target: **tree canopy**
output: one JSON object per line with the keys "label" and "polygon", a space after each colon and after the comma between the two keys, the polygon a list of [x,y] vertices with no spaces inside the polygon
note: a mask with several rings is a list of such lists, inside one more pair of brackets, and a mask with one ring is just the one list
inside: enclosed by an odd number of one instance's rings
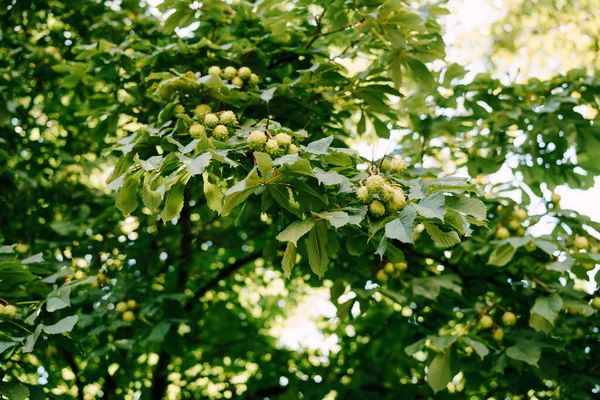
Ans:
{"label": "tree canopy", "polygon": [[[489,72],[471,76],[462,64],[446,63],[441,20],[449,12],[440,4],[391,0],[274,1],[166,0],[155,8],[138,1],[53,0],[45,2],[14,2],[0,6],[0,343],[0,398],[13,399],[316,399],[533,398],[591,399],[600,391],[597,272],[600,223],[561,206],[556,186],[589,189],[600,172],[600,130],[596,125],[600,95],[600,75],[583,67],[549,78],[510,83]],[[314,323],[316,337],[309,343],[290,337],[304,322],[282,328],[300,313]],[[365,148],[378,139],[389,143],[385,156],[365,156]],[[529,29],[531,18],[510,16],[516,33]],[[546,2],[521,4],[554,20]],[[505,33],[497,35],[500,48],[517,39]],[[542,201],[543,213],[532,213],[531,203]],[[535,227],[551,221],[541,236]],[[591,36],[598,26],[581,28]]]}

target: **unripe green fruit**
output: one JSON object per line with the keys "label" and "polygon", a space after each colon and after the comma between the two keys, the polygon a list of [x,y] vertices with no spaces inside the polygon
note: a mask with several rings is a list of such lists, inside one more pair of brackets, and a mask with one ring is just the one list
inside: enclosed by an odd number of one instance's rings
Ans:
{"label": "unripe green fruit", "polygon": [[521,226],[520,222],[516,220],[510,220],[508,225],[509,229],[514,230],[516,230],[520,228]]}
{"label": "unripe green fruit", "polygon": [[219,124],[219,119],[217,115],[210,113],[205,115],[204,121],[207,126],[212,128]]}
{"label": "unripe green fruit", "polygon": [[406,167],[406,163],[403,159],[397,158],[396,158],[391,161],[390,168],[393,172],[400,173],[406,170],[407,166]]}
{"label": "unripe green fruit", "polygon": [[479,326],[484,329],[488,329],[492,327],[493,325],[493,318],[488,315],[483,315],[479,321]]}
{"label": "unripe green fruit", "polygon": [[239,87],[242,87],[244,83],[242,79],[236,76],[231,81],[232,84]]}
{"label": "unripe green fruit", "polygon": [[211,107],[205,104],[201,104],[201,105],[196,106],[194,110],[194,113],[198,119],[202,117],[206,114],[211,112]]}
{"label": "unripe green fruit", "polygon": [[399,271],[405,271],[407,268],[407,263],[403,262],[400,262],[395,264],[395,269]]}
{"label": "unripe green fruit", "polygon": [[122,316],[122,320],[127,323],[130,323],[134,321],[135,319],[135,314],[131,311],[125,311]]}
{"label": "unripe green fruit", "polygon": [[231,79],[237,75],[237,69],[233,67],[229,66],[225,68],[223,72],[223,77],[226,79]]}
{"label": "unripe green fruit", "polygon": [[589,243],[586,237],[582,236],[576,236],[575,240],[574,241],[574,245],[576,249],[587,249],[589,245]]}
{"label": "unripe green fruit", "polygon": [[516,317],[514,313],[508,311],[504,313],[502,317],[502,321],[505,326],[511,326],[515,325],[516,321]]}
{"label": "unripe green fruit", "polygon": [[597,308],[595,309],[600,309],[600,297],[596,295],[592,301],[592,307]]}
{"label": "unripe green fruit", "polygon": [[361,202],[365,204],[369,203],[373,198],[373,196],[368,190],[366,186],[361,186],[357,191],[356,193],[357,199]]}
{"label": "unripe green fruit", "polygon": [[2,304],[0,304],[0,318],[3,318],[5,313],[5,306]]}
{"label": "unripe green fruit", "polygon": [[221,140],[225,139],[229,137],[229,132],[226,126],[224,125],[218,125],[214,128],[213,132],[213,136],[218,139]]}
{"label": "unripe green fruit", "polygon": [[271,154],[276,153],[279,149],[279,145],[275,139],[268,139],[266,143],[266,151]]}
{"label": "unripe green fruit", "polygon": [[9,305],[4,306],[4,314],[8,319],[12,319],[15,318],[17,311],[16,307],[12,305],[9,304]]}
{"label": "unripe green fruit", "polygon": [[238,76],[244,80],[249,79],[252,73],[251,69],[247,67],[241,67],[238,71]]}
{"label": "unripe green fruit", "polygon": [[211,66],[208,70],[208,74],[213,75],[219,76],[221,73],[221,68],[217,66]]}
{"label": "unripe green fruit", "polygon": [[253,73],[250,76],[249,81],[250,83],[255,85],[259,83],[259,78],[257,74]]}
{"label": "unripe green fruit", "polygon": [[496,329],[493,333],[493,339],[497,341],[501,341],[504,337],[504,331],[500,329]]}
{"label": "unripe green fruit", "polygon": [[501,227],[497,230],[495,237],[499,239],[506,239],[510,237],[510,233],[507,228]]}
{"label": "unripe green fruit", "polygon": [[376,276],[377,280],[381,282],[385,282],[388,280],[388,276],[385,272],[384,270],[379,270],[378,272],[377,270]]}
{"label": "unripe green fruit", "polygon": [[551,197],[551,201],[554,205],[558,205],[561,199],[561,196],[559,194],[553,193]]}
{"label": "unripe green fruit", "polygon": [[291,136],[285,133],[278,133],[274,138],[280,146],[285,147],[289,147],[287,146],[291,145],[292,140]]}
{"label": "unripe green fruit", "polygon": [[174,114],[185,114],[185,107],[183,105],[179,104],[175,105]]}
{"label": "unripe green fruit", "polygon": [[237,123],[237,119],[235,113],[231,111],[224,111],[220,116],[220,120],[222,124],[229,125],[229,126],[233,125]]}
{"label": "unripe green fruit", "polygon": [[381,170],[385,172],[389,172],[391,169],[391,159],[387,157],[386,157],[381,164]]}
{"label": "unripe green fruit", "polygon": [[259,150],[266,142],[267,140],[267,137],[265,133],[261,131],[255,130],[257,131],[252,131],[248,137],[248,143],[251,148]]}
{"label": "unripe green fruit", "polygon": [[387,203],[388,209],[391,212],[396,212],[401,210],[405,207],[406,203],[406,199],[402,189],[398,188],[395,188],[393,198]]}
{"label": "unripe green fruit", "polygon": [[194,139],[198,139],[204,137],[206,134],[206,129],[204,125],[199,124],[195,123],[190,128],[190,134]]}
{"label": "unripe green fruit", "polygon": [[115,307],[115,311],[119,312],[117,313],[122,313],[126,311],[127,311],[127,303],[126,303],[122,301],[118,303],[117,304]]}
{"label": "unripe green fruit", "polygon": [[393,274],[395,270],[394,264],[390,263],[392,262],[387,262],[384,266],[384,271],[389,274]]}
{"label": "unripe green fruit", "polygon": [[385,215],[386,214],[386,210],[384,205],[383,204],[383,203],[378,200],[374,200],[370,203],[369,207],[369,211],[374,217],[379,218]]}
{"label": "unripe green fruit", "polygon": [[380,192],[380,196],[379,196],[382,201],[386,203],[392,200],[395,194],[394,189],[391,185],[385,184],[384,184]]}
{"label": "unripe green fruit", "polygon": [[526,220],[527,218],[527,212],[523,209],[518,209],[514,211],[513,215],[517,220],[522,221]]}
{"label": "unripe green fruit", "polygon": [[137,304],[136,300],[131,299],[127,301],[127,304],[128,308],[132,309],[136,307],[137,305]]}
{"label": "unripe green fruit", "polygon": [[297,154],[299,151],[298,147],[294,144],[291,144],[288,149],[288,153],[291,154]]}
{"label": "unripe green fruit", "polygon": [[366,179],[365,184],[370,193],[376,193],[380,192],[383,188],[385,184],[385,180],[382,176],[378,175],[371,175]]}

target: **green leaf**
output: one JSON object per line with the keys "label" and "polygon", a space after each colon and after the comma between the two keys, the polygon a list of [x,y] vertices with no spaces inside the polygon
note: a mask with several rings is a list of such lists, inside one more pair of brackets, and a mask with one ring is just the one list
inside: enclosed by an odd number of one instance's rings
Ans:
{"label": "green leaf", "polygon": [[319,183],[328,186],[339,184],[342,184],[348,181],[348,179],[335,171],[325,171],[317,167],[312,170]]}
{"label": "green leaf", "polygon": [[515,248],[509,243],[502,243],[494,249],[487,263],[489,265],[504,266],[510,262],[513,258],[516,252],[516,248]]}
{"label": "green leaf", "polygon": [[0,354],[1,354],[8,349],[16,345],[16,343],[14,342],[0,341]]}
{"label": "green leaf", "polygon": [[253,168],[246,178],[232,187],[225,193],[225,197],[223,207],[221,211],[221,215],[226,216],[236,207],[249,197],[254,191],[260,183],[260,179],[256,168]]}
{"label": "green leaf", "polygon": [[270,156],[268,154],[260,152],[254,152],[254,156],[256,160],[258,169],[260,172],[262,177],[264,178],[267,176],[268,172],[270,172],[274,165],[274,163]]}
{"label": "green leaf", "polygon": [[4,396],[9,400],[25,400],[30,397],[30,392],[28,388],[24,385],[20,383],[16,382],[0,382],[0,393]]}
{"label": "green leaf", "polygon": [[44,326],[43,331],[48,334],[58,334],[71,332],[75,325],[78,321],[78,316],[70,316],[65,318],[52,325]]}
{"label": "green leaf", "polygon": [[127,175],[124,180],[119,192],[116,202],[116,206],[124,215],[128,215],[136,209],[138,205],[137,196],[137,189],[139,180],[144,170],[139,170],[134,172]]}
{"label": "green leaf", "polygon": [[425,221],[423,224],[427,233],[428,233],[436,244],[441,247],[444,248],[450,247],[459,243],[460,243],[461,239],[456,231],[445,232],[435,225],[429,222]]}
{"label": "green leaf", "polygon": [[261,99],[266,102],[268,102],[272,99],[277,88],[276,86],[266,90],[263,90],[260,95],[260,99]]}
{"label": "green leaf", "polygon": [[315,141],[311,143],[306,146],[302,146],[303,150],[313,154],[328,154],[329,147],[333,141],[334,137],[333,136],[329,136],[322,139]]}
{"label": "green leaf", "polygon": [[563,261],[555,261],[551,263],[546,266],[546,269],[554,271],[563,272],[570,270],[573,265],[575,260],[571,257],[569,256]]}
{"label": "green leaf", "polygon": [[177,152],[177,156],[184,165],[187,171],[193,176],[195,176],[203,173],[208,165],[209,165],[212,157],[212,153],[206,152],[195,158],[188,157]]}
{"label": "green leaf", "polygon": [[480,357],[482,359],[489,354],[489,350],[486,345],[467,336],[464,336],[460,339],[463,341],[468,345],[471,346]]}
{"label": "green leaf", "polygon": [[291,224],[285,229],[276,236],[276,240],[290,242],[297,246],[297,241],[304,235],[310,231],[314,227],[315,223],[311,220],[303,220],[299,221],[296,221]]}
{"label": "green leaf", "polygon": [[25,265],[40,263],[44,262],[43,255],[42,257],[42,253],[38,253],[21,261],[22,264]]}
{"label": "green leaf", "polygon": [[422,339],[412,344],[405,347],[404,350],[407,355],[410,356],[414,355],[414,354],[423,349],[427,341],[427,339]]}
{"label": "green leaf", "polygon": [[70,306],[70,301],[71,287],[67,286],[57,290],[53,292],[49,295],[48,300],[46,304],[46,308],[48,312],[53,312],[57,310],[63,309]]}
{"label": "green leaf", "polygon": [[203,189],[207,202],[207,206],[212,210],[218,212],[222,211],[224,196],[225,196],[219,185],[211,183],[210,180],[212,179],[216,181],[218,178],[214,175],[207,172],[203,173],[203,178],[204,184]]}
{"label": "green leaf", "polygon": [[333,227],[338,228],[342,227],[349,223],[350,223],[350,216],[346,212],[340,211],[330,211],[328,212],[324,212],[317,214],[319,216],[330,223]]}
{"label": "green leaf", "polygon": [[282,266],[285,278],[290,278],[292,269],[295,265],[296,257],[296,245],[290,241],[287,245],[282,262]]}
{"label": "green leaf", "polygon": [[537,364],[541,356],[541,351],[540,347],[538,343],[533,341],[527,341],[523,340],[516,343],[516,344],[510,347],[506,351],[506,355],[511,358],[515,360],[523,361],[533,366],[537,367]]}
{"label": "green leaf", "polygon": [[438,192],[428,196],[417,204],[414,204],[416,211],[421,215],[426,218],[436,218],[443,222],[445,213],[446,213],[445,198],[444,193]]}
{"label": "green leaf", "polygon": [[28,353],[32,352],[35,344],[38,338],[44,327],[42,324],[38,324],[35,329],[33,333],[28,336],[27,336],[23,350],[24,353]]}
{"label": "green leaf", "polygon": [[462,197],[461,199],[451,198],[448,202],[448,207],[452,209],[460,212],[467,215],[470,215],[481,221],[485,220],[487,216],[487,209],[484,203],[480,199]]}
{"label": "green leaf", "polygon": [[397,218],[385,225],[385,235],[389,238],[398,240],[404,243],[414,243],[414,220],[416,216],[415,210],[412,207],[408,206],[402,210]]}
{"label": "green leaf", "polygon": [[173,219],[179,216],[184,205],[184,195],[186,184],[190,177],[190,174],[186,174],[182,177],[180,177],[170,190],[166,198],[165,205],[160,215],[163,222],[164,223]]}
{"label": "green leaf", "polygon": [[432,361],[428,367],[427,380],[429,385],[433,390],[436,393],[446,388],[447,385],[458,372],[458,366],[454,348],[451,348],[443,354],[438,354]]}
{"label": "green leaf", "polygon": [[530,312],[541,316],[547,320],[553,325],[554,321],[558,316],[563,304],[563,302],[560,296],[556,294],[546,297],[541,297],[537,298],[535,303]]}
{"label": "green leaf", "polygon": [[171,326],[171,323],[165,321],[161,321],[153,327],[153,328],[148,336],[145,340],[150,342],[155,341],[162,341],[165,337],[169,331]]}
{"label": "green leaf", "polygon": [[327,270],[327,266],[330,261],[326,252],[326,247],[328,240],[328,232],[324,222],[322,221],[316,221],[314,228],[310,230],[307,242],[307,248],[309,263],[313,272],[318,276],[322,278]]}

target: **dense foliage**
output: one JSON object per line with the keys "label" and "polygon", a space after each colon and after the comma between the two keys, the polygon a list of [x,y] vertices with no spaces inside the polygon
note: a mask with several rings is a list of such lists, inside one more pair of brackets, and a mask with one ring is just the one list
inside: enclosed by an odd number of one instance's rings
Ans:
{"label": "dense foliage", "polygon": [[[593,293],[600,223],[561,207],[555,186],[589,189],[600,172],[600,130],[596,125],[600,78],[580,69],[548,80],[507,85],[484,73],[470,80],[460,64],[445,65],[439,19],[447,11],[438,5],[413,6],[394,0],[275,1],[243,2],[168,0],[158,5],[163,22],[139,1],[108,2],[59,0],[44,2],[16,2],[0,9],[0,187],[0,367],[0,396],[10,399],[179,398],[361,399],[366,398],[593,398],[600,389],[598,313],[600,298]],[[280,330],[283,322],[325,291],[338,312],[316,322],[325,346],[293,348]],[[385,158],[364,158],[356,149],[377,138],[392,139]],[[527,214],[532,198],[544,198],[545,214]],[[544,236],[530,234],[542,218],[553,222]],[[513,172],[509,181],[487,178],[502,169]]]}

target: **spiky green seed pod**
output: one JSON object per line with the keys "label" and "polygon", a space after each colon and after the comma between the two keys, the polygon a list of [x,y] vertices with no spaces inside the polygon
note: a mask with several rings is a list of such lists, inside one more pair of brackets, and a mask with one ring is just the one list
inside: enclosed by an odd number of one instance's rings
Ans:
{"label": "spiky green seed pod", "polygon": [[385,184],[384,184],[379,196],[382,201],[386,203],[392,200],[394,196],[394,189],[391,185]]}
{"label": "spiky green seed pod", "polygon": [[297,154],[299,151],[298,147],[294,144],[291,144],[288,149],[288,153],[291,154]]}
{"label": "spiky green seed pod", "polygon": [[230,126],[234,125],[237,123],[237,119],[235,113],[232,111],[225,111],[220,115],[220,119],[221,123]]}
{"label": "spiky green seed pod", "polygon": [[492,327],[493,325],[493,318],[488,315],[483,315],[479,321],[479,326],[484,329],[488,329]]}
{"label": "spiky green seed pod", "polygon": [[511,326],[515,325],[516,321],[516,317],[515,314],[509,311],[508,311],[504,313],[502,317],[502,321],[505,326]]}
{"label": "spiky green seed pod", "polygon": [[241,67],[238,71],[238,75],[240,78],[245,80],[250,78],[250,77],[252,73],[251,69],[247,67]]}
{"label": "spiky green seed pod", "polygon": [[237,75],[237,69],[233,67],[229,66],[225,68],[223,72],[223,77],[226,79],[231,79]]}
{"label": "spiky green seed pod", "polygon": [[264,132],[256,130],[257,131],[252,131],[248,137],[248,143],[250,147],[256,150],[257,150],[261,149],[263,145],[265,145],[267,138],[266,134]]}
{"label": "spiky green seed pod", "polygon": [[198,139],[204,137],[206,134],[206,130],[205,126],[197,123],[194,123],[190,128],[190,134],[194,139]]}
{"label": "spiky green seed pod", "polygon": [[227,139],[229,136],[229,132],[226,126],[224,125],[218,125],[214,128],[213,133],[213,135],[216,139],[221,140]]}
{"label": "spiky green seed pod", "polygon": [[17,311],[16,307],[12,305],[9,304],[4,307],[4,314],[8,319],[12,319],[15,318]]}
{"label": "spiky green seed pod", "polygon": [[500,329],[496,329],[493,333],[493,339],[497,341],[501,341],[503,339],[504,335],[504,331]]}
{"label": "spiky green seed pod", "polygon": [[406,203],[406,199],[403,191],[399,188],[394,188],[394,193],[392,198],[387,204],[388,210],[391,212],[396,212],[401,210],[405,207]]}
{"label": "spiky green seed pod", "polygon": [[365,204],[369,203],[373,198],[373,196],[368,190],[366,186],[361,186],[357,191],[356,193],[357,199],[361,202]]}
{"label": "spiky green seed pod", "polygon": [[254,85],[255,85],[259,83],[259,78],[257,74],[253,73],[250,75],[249,82]]}
{"label": "spiky green seed pod", "polygon": [[185,107],[183,105],[179,104],[177,104],[174,109],[174,114],[185,114]]}
{"label": "spiky green seed pod", "polygon": [[122,320],[127,323],[132,323],[135,319],[135,314],[131,311],[125,311],[122,316]]}
{"label": "spiky green seed pod", "polygon": [[208,70],[208,74],[217,76],[221,75],[221,68],[217,66],[211,66]]}
{"label": "spiky green seed pod", "polygon": [[118,303],[117,304],[115,307],[115,311],[119,313],[123,313],[123,312],[127,311],[127,303],[123,301],[122,301]]}
{"label": "spiky green seed pod", "polygon": [[514,230],[516,230],[520,228],[521,227],[521,223],[519,221],[515,220],[510,220],[508,224],[509,229]]}
{"label": "spiky green seed pod", "polygon": [[495,237],[499,239],[507,239],[509,236],[510,238],[510,233],[507,228],[501,227],[497,230]]}
{"label": "spiky green seed pod", "polygon": [[266,143],[266,152],[272,154],[276,153],[279,149],[279,145],[275,139],[269,139]]}
{"label": "spiky green seed pod", "polygon": [[242,87],[244,84],[243,80],[239,77],[235,76],[231,81],[232,84],[239,87]]}
{"label": "spiky green seed pod", "polygon": [[381,164],[381,170],[385,172],[389,172],[391,169],[391,159],[387,157],[386,157]]}
{"label": "spiky green seed pod", "polygon": [[274,138],[280,146],[284,147],[288,147],[291,143],[292,139],[291,136],[285,133],[279,133]]}
{"label": "spiky green seed pod", "polygon": [[219,119],[217,115],[210,113],[205,115],[204,120],[205,123],[208,127],[213,128],[219,124]]}
{"label": "spiky green seed pod", "polygon": [[382,190],[384,185],[385,185],[385,180],[382,176],[378,175],[371,175],[366,179],[365,184],[370,193],[374,193],[372,194],[378,193]]}
{"label": "spiky green seed pod", "polygon": [[200,119],[201,118],[208,113],[212,112],[211,111],[211,107],[209,105],[203,104],[199,104],[201,105],[196,106],[194,110],[194,115],[195,113],[196,117]]}
{"label": "spiky green seed pod", "polygon": [[386,213],[386,210],[384,205],[381,201],[377,200],[372,200],[369,206],[369,211],[371,215],[377,218],[383,217]]}
{"label": "spiky green seed pod", "polygon": [[391,161],[390,165],[390,169],[394,172],[396,173],[400,173],[406,170],[407,166],[405,161],[402,159],[396,158]]}
{"label": "spiky green seed pod", "polygon": [[522,209],[518,209],[514,211],[513,215],[517,220],[522,221],[526,220],[528,215],[527,214],[526,210]]}

